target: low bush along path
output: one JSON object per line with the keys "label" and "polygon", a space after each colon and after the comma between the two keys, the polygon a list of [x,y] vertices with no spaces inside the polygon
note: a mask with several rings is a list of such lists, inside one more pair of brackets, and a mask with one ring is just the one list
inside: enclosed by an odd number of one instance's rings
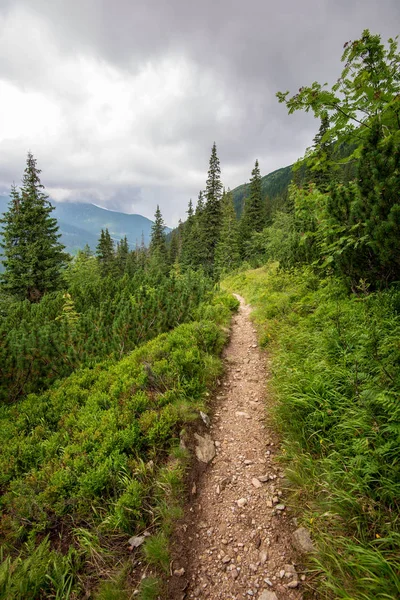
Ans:
{"label": "low bush along path", "polygon": [[266,422],[266,389],[268,362],[257,346],[256,333],[249,319],[251,308],[239,297],[241,304],[238,314],[234,317],[230,342],[225,351],[226,375],[216,398],[209,433],[215,445],[215,455],[197,481],[193,481],[190,498],[183,521],[177,527],[168,598],[174,599],[222,599],[297,600],[301,598],[305,579],[293,544],[297,538],[295,521],[286,506],[282,490],[283,474],[274,457],[278,447],[276,435]]}

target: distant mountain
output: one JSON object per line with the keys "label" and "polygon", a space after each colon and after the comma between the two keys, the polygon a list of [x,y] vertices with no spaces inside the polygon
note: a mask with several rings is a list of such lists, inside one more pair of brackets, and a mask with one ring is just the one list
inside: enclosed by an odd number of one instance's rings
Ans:
{"label": "distant mountain", "polygon": [[[276,204],[277,199],[285,199],[286,197],[287,190],[292,178],[292,165],[278,169],[262,178],[262,189],[263,197],[268,196],[272,206]],[[249,183],[246,183],[239,186],[232,190],[235,208],[237,215],[240,216],[242,212],[245,197],[249,194]]]}
{"label": "distant mountain", "polygon": [[[57,218],[60,230],[62,243],[66,246],[67,251],[72,254],[76,253],[78,249],[82,249],[87,244],[94,250],[98,242],[101,230],[108,228],[111,236],[117,243],[126,235],[130,247],[134,248],[137,243],[141,243],[142,233],[147,246],[151,237],[152,221],[138,214],[129,214],[108,210],[92,204],[84,203],[58,203],[52,200],[55,209],[51,216]],[[4,213],[8,206],[9,198],[5,196],[0,196],[0,214]],[[166,228],[167,233],[171,230]]]}

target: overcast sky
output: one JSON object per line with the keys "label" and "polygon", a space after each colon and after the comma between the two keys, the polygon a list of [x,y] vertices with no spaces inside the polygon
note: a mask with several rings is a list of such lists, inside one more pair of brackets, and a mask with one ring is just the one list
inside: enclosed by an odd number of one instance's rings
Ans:
{"label": "overcast sky", "polygon": [[311,142],[319,125],[310,115],[289,115],[275,97],[276,90],[296,92],[299,87],[315,80],[334,82],[341,70],[340,58],[344,42],[358,38],[366,27],[386,40],[400,33],[400,0],[108,0],[0,0],[0,191],[21,180],[28,149],[36,156],[47,192],[56,200],[93,202],[111,209],[142,214],[152,219],[158,203],[169,226],[184,218],[189,197],[195,199],[205,183],[211,146],[215,139],[221,164],[223,184],[232,188],[248,180],[257,157],[263,175],[294,162]]}

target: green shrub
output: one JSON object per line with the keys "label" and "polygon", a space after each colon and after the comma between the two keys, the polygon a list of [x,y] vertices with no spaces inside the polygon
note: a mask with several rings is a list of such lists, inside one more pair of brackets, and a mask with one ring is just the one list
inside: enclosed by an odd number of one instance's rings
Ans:
{"label": "green shrub", "polygon": [[[184,324],[142,345],[118,362],[110,361],[77,371],[41,394],[30,394],[16,405],[0,407],[0,480],[2,488],[0,540],[4,553],[0,569],[0,590],[5,590],[2,598],[12,598],[15,590],[20,589],[16,598],[38,598],[38,590],[66,594],[53,597],[67,598],[79,581],[85,580],[84,567],[76,562],[75,545],[96,565],[115,536],[130,536],[151,525],[160,524],[163,529],[159,536],[152,536],[148,551],[149,560],[165,569],[168,552],[166,534],[170,532],[172,520],[180,513],[175,499],[182,482],[184,467],[175,460],[180,431],[186,423],[198,417],[198,408],[203,407],[207,390],[213,386],[223,367],[219,355],[227,336],[219,325],[227,326],[231,314],[226,306],[218,302],[216,322],[201,321]],[[70,554],[60,555],[50,545],[53,531],[61,531],[66,545],[70,544]],[[99,591],[100,597],[108,597],[111,588],[105,584]],[[26,585],[21,583],[22,574],[29,566],[30,572]],[[51,535],[45,543],[40,541],[47,535]],[[224,300],[225,304],[234,307],[234,303]],[[98,547],[100,535],[103,548]],[[82,525],[87,533],[83,536]]]}

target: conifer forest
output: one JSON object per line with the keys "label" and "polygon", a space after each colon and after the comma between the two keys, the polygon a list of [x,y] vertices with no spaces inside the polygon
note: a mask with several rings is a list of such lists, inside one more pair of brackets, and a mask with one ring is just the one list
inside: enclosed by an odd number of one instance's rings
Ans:
{"label": "conifer forest", "polygon": [[[275,403],[273,421],[282,441],[280,460],[286,471],[288,497],[297,518],[310,532],[317,548],[306,564],[311,574],[303,599],[393,600],[400,595],[400,55],[396,38],[386,41],[367,30],[343,49],[342,72],[332,87],[316,82],[293,93],[278,91],[276,100],[292,112],[313,113],[318,124],[313,144],[269,194],[257,159],[244,188],[229,189],[214,141],[203,186],[176,228],[166,234],[162,203],[155,212],[150,245],[136,244],[125,238],[116,244],[107,227],[98,232],[97,248],[84,247],[73,257],[65,251],[37,158],[29,151],[21,183],[12,187],[7,211],[1,216],[0,340],[0,600],[165,599],[163,583],[170,571],[170,545],[175,523],[182,513],[191,458],[181,439],[210,408],[211,399],[223,373],[222,351],[229,338],[229,323],[239,304],[233,294],[238,293],[251,303],[259,342],[272,361],[271,382]],[[141,581],[135,582],[128,539],[141,540],[136,550],[147,570]]]}

